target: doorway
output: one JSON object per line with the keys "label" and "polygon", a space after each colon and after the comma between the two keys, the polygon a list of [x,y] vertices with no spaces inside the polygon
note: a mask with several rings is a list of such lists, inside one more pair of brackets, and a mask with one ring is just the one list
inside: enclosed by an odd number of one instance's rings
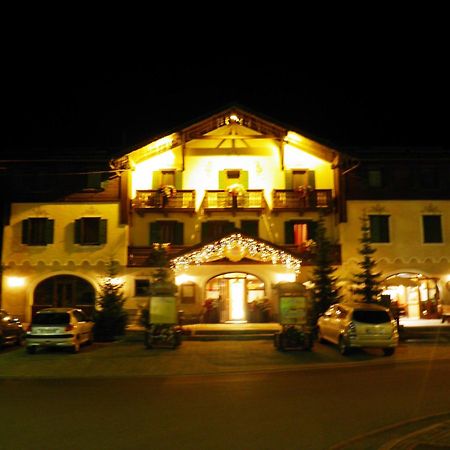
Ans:
{"label": "doorway", "polygon": [[218,313],[215,316],[220,323],[240,323],[261,321],[260,317],[255,315],[254,312],[260,305],[266,304],[265,289],[264,282],[257,277],[251,274],[240,272],[233,272],[217,276],[209,280],[206,285],[206,299]]}

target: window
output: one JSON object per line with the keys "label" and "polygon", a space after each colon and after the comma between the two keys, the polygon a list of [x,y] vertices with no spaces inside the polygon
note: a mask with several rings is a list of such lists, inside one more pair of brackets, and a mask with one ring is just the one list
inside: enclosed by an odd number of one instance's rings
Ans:
{"label": "window", "polygon": [[29,245],[45,245],[53,243],[54,225],[54,220],[45,218],[31,218],[23,221],[22,224],[22,243]]}
{"label": "window", "polygon": [[226,189],[229,185],[234,184],[240,184],[245,188],[243,189],[248,189],[248,171],[237,169],[226,169],[228,170],[219,171],[219,189],[222,190]]}
{"label": "window", "polygon": [[202,223],[202,241],[206,242],[218,239],[231,232],[234,230],[235,226],[234,222],[224,221],[209,221]]}
{"label": "window", "polygon": [[150,281],[147,279],[135,279],[135,295],[136,297],[149,296],[150,292]]}
{"label": "window", "polygon": [[300,245],[311,239],[314,240],[316,233],[317,223],[313,221],[289,221],[285,223],[285,244],[291,244]]}
{"label": "window", "polygon": [[369,215],[370,231],[370,237],[372,242],[377,243],[386,243],[390,242],[389,237],[389,215]]}
{"label": "window", "polygon": [[159,221],[150,223],[150,244],[157,243],[170,243],[176,245],[183,245],[184,241],[183,237],[184,229],[184,225],[182,222],[170,221]]}
{"label": "window", "polygon": [[423,237],[424,243],[443,243],[441,216],[439,215],[422,215],[423,225]]}
{"label": "window", "polygon": [[250,236],[257,237],[259,236],[259,221],[257,220],[242,220],[241,223],[241,230],[246,234]]}
{"label": "window", "polygon": [[86,217],[75,220],[75,243],[83,245],[98,245],[106,243],[107,233],[107,220],[96,217]]}

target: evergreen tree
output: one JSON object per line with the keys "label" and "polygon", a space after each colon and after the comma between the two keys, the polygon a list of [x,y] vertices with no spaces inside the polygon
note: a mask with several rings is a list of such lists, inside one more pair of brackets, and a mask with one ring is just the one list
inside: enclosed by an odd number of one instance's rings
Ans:
{"label": "evergreen tree", "polygon": [[369,303],[378,303],[378,298],[382,291],[379,278],[381,273],[375,271],[376,263],[373,256],[376,251],[371,244],[369,219],[365,213],[361,218],[361,238],[359,239],[361,246],[358,252],[362,257],[362,259],[358,264],[361,269],[360,272],[353,275],[353,283],[357,286],[352,289],[353,293],[361,296],[363,301]]}
{"label": "evergreen tree", "polygon": [[106,266],[106,275],[100,288],[100,293],[98,297],[98,304],[99,308],[94,314],[94,336],[97,341],[111,341],[124,334],[125,332],[128,316],[123,307],[125,300],[122,289],[123,284],[117,283],[116,278],[119,271],[118,269],[119,263],[111,259]]}
{"label": "evergreen tree", "polygon": [[316,243],[313,260],[314,264],[313,274],[314,292],[316,312],[316,317],[325,312],[331,304],[337,303],[340,300],[339,289],[336,285],[337,277],[333,276],[336,269],[332,264],[333,263],[332,244],[327,235],[323,217],[322,215],[317,224],[315,240]]}

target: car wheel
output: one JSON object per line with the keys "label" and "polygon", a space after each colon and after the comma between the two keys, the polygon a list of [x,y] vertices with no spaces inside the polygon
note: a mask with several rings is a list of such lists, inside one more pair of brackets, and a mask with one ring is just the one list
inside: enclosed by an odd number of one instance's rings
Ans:
{"label": "car wheel", "polygon": [[349,354],[349,348],[346,343],[345,340],[344,336],[340,336],[339,341],[339,345],[338,343],[339,348],[339,352],[344,356]]}
{"label": "car wheel", "polygon": [[27,353],[30,354],[35,354],[37,350],[36,346],[30,346],[26,348]]}
{"label": "car wheel", "polygon": [[395,352],[395,348],[391,347],[387,347],[389,348],[383,348],[384,357],[385,356],[392,356]]}

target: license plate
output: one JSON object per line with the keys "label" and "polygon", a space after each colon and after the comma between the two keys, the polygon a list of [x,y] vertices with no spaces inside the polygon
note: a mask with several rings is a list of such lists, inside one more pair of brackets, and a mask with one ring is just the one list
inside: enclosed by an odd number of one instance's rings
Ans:
{"label": "license plate", "polygon": [[44,335],[49,334],[53,334],[58,333],[58,328],[42,328],[36,331],[38,331],[38,334],[42,334]]}

